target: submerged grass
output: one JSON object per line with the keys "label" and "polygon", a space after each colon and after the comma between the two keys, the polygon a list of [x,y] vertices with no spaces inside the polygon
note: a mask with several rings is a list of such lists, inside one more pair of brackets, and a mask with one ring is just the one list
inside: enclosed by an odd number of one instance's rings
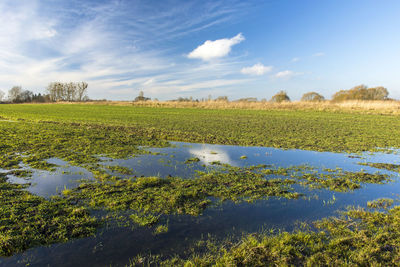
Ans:
{"label": "submerged grass", "polygon": [[[149,263],[159,266],[398,266],[400,262],[400,206],[390,208],[393,200],[377,200],[375,204],[368,205],[370,209],[358,208],[353,207],[342,213],[340,217],[332,217],[321,220],[314,223],[313,230],[309,227],[305,226],[293,232],[263,233],[246,235],[241,241],[234,244],[216,245],[206,253],[192,255],[187,259],[176,257],[161,261],[161,257],[154,256],[147,258],[143,257],[137,258],[131,262],[131,266],[145,265]],[[383,208],[382,212],[374,209],[375,208]]]}
{"label": "submerged grass", "polygon": [[143,150],[138,148],[140,146],[165,146],[169,144],[165,141],[159,140],[154,138],[151,132],[132,129],[128,130],[96,126],[85,126],[69,125],[54,123],[42,123],[22,122],[18,123],[2,122],[0,126],[0,168],[5,169],[20,169],[24,164],[34,169],[41,169],[54,171],[56,166],[45,161],[52,158],[58,158],[67,161],[69,164],[84,167],[91,171],[99,178],[109,177],[107,170],[123,174],[132,174],[130,169],[119,166],[106,166],[98,164],[101,160],[99,156],[105,156],[113,158],[123,158],[133,156],[136,154],[147,153]]}
{"label": "submerged grass", "polygon": [[0,174],[0,256],[9,256],[35,246],[46,245],[54,243],[65,242],[71,239],[93,235],[100,223],[98,220],[90,216],[86,208],[72,203],[68,200],[57,197],[47,200],[41,197],[36,196],[24,190],[27,185],[12,184],[8,182],[5,174]]}
{"label": "submerged grass", "polygon": [[161,215],[174,214],[186,214],[198,216],[210,205],[217,205],[224,201],[240,202],[244,201],[251,202],[272,197],[281,197],[291,199],[296,199],[304,195],[294,190],[291,185],[298,184],[311,189],[322,188],[337,191],[351,191],[359,188],[365,183],[383,183],[389,181],[389,176],[385,175],[360,172],[352,173],[339,170],[321,174],[315,171],[309,166],[297,166],[286,168],[269,168],[265,165],[242,167],[235,167],[220,163],[215,167],[206,172],[199,171],[197,175],[191,179],[186,179],[178,177],[143,177],[128,179],[119,179],[112,181],[83,183],[73,190],[68,190],[65,196],[72,201],[81,203],[91,208],[104,208],[111,211],[130,211],[134,213],[130,216],[133,222],[141,226],[152,226],[158,222]]}
{"label": "submerged grass", "polygon": [[[88,214],[88,208],[103,208],[113,211],[132,211],[130,217],[133,222],[142,226],[155,226],[164,214],[182,214],[199,215],[208,207],[227,200],[235,202],[250,201],[272,197],[297,198],[301,195],[290,186],[296,183],[313,188],[323,188],[338,191],[358,190],[364,183],[382,183],[390,180],[387,176],[378,174],[339,172],[314,173],[309,169],[298,169],[304,172],[296,176],[293,169],[265,169],[265,165],[240,168],[214,163],[219,169],[199,173],[194,179],[147,177],[124,179],[118,174],[131,175],[133,170],[119,166],[105,166],[100,157],[125,158],[144,152],[140,146],[160,147],[169,145],[166,140],[201,142],[240,145],[259,145],[283,148],[297,148],[322,151],[343,151],[356,152],[391,147],[400,147],[400,136],[395,134],[400,128],[400,122],[396,117],[387,116],[309,111],[271,110],[267,111],[233,110],[213,110],[75,105],[0,105],[0,116],[17,122],[0,121],[0,168],[10,172],[0,174],[0,255],[7,256],[23,251],[31,247],[59,242],[94,234],[99,222]],[[322,232],[302,231],[262,237],[249,236],[241,243],[229,250],[221,249],[219,253],[208,258],[199,257],[186,262],[175,258],[176,263],[199,265],[300,265],[320,262],[327,265],[380,262],[391,264],[398,253],[398,230],[399,208],[393,208],[386,213],[356,209],[351,210],[339,219],[328,219],[316,224]],[[80,184],[76,189],[64,189],[64,196],[45,199],[31,194],[23,189],[28,185],[18,185],[7,182],[6,175],[29,177],[30,173],[24,167],[53,171],[57,166],[46,161],[52,158],[59,158],[73,165],[84,167],[93,173],[98,181]],[[166,225],[157,225],[153,234],[161,234],[169,229]],[[383,201],[368,206],[387,209],[390,203]],[[187,163],[199,162],[197,158],[191,158]],[[379,165],[385,169],[394,167]]]}
{"label": "submerged grass", "polygon": [[398,172],[400,173],[400,166],[399,164],[383,163],[359,163],[360,165],[369,166],[374,168],[383,169],[391,171]]}
{"label": "submerged grass", "polygon": [[333,173],[307,173],[299,176],[295,176],[300,182],[300,184],[307,186],[311,188],[322,188],[341,192],[352,191],[361,188],[363,184],[382,184],[392,180],[391,179],[390,176],[383,174],[375,173],[373,174],[362,171],[356,172],[351,172],[338,170],[340,171]]}
{"label": "submerged grass", "polygon": [[248,168],[229,167],[222,170],[214,170],[210,172],[199,172],[198,176],[193,179],[184,179],[177,177],[160,178],[156,177],[142,177],[134,179],[121,179],[115,182],[95,183],[83,183],[67,195],[69,199],[75,201],[81,201],[92,208],[105,208],[109,210],[132,210],[138,212],[132,215],[131,219],[141,225],[152,225],[158,221],[158,217],[162,214],[188,214],[196,216],[201,214],[205,208],[218,201],[230,200],[235,202],[246,201],[251,201],[273,197],[298,198],[301,194],[291,191],[290,185],[295,181],[284,179],[265,179],[263,174],[255,172]]}
{"label": "submerged grass", "polygon": [[[48,200],[32,195],[23,189],[28,185],[18,185],[7,182],[6,175],[30,175],[23,171],[11,171],[1,174],[1,203],[0,214],[1,222],[0,233],[1,255],[7,256],[24,250],[30,247],[58,242],[64,242],[72,238],[87,236],[93,234],[99,225],[99,221],[89,216],[88,209],[105,209],[109,211],[128,213],[131,220],[137,225],[145,227],[151,227],[158,224],[161,216],[172,214],[186,214],[198,216],[208,207],[212,205],[217,205],[224,201],[240,202],[244,201],[251,202],[272,197],[281,197],[291,199],[299,198],[302,194],[294,191],[291,185],[298,183],[313,188],[327,188],[338,191],[347,191],[359,188],[362,183],[379,183],[387,181],[388,176],[377,174],[355,173],[336,171],[331,171],[323,175],[313,171],[310,166],[295,166],[287,168],[272,168],[268,169],[266,165],[261,165],[245,167],[236,167],[218,163],[215,167],[205,172],[200,172],[192,179],[185,179],[177,177],[170,177],[164,178],[156,177],[120,178],[101,180],[91,182],[81,183],[76,189],[64,189],[62,197],[54,197]],[[161,234],[169,230],[167,225],[157,225],[154,229],[154,234]],[[391,203],[383,201],[374,205],[385,208]]]}

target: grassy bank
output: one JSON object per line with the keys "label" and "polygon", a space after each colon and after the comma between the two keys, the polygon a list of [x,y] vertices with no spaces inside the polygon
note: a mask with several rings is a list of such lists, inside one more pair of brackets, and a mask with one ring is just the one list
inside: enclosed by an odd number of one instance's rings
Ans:
{"label": "grassy bank", "polygon": [[77,125],[82,124],[103,127],[123,127],[134,134],[139,138],[145,134],[155,140],[166,140],[237,145],[264,146],[288,149],[294,148],[310,150],[339,152],[343,151],[354,152],[377,150],[375,148],[400,148],[400,135],[396,134],[400,129],[400,121],[397,116],[389,116],[372,114],[338,113],[327,111],[285,110],[235,110],[184,108],[165,108],[99,105],[69,104],[45,104],[43,105],[0,105],[0,117],[12,120],[43,121]]}
{"label": "grassy bank", "polygon": [[208,253],[194,255],[188,259],[182,259],[177,257],[163,261],[154,256],[148,258],[144,257],[138,257],[133,260],[131,266],[144,266],[154,264],[160,266],[398,266],[400,262],[400,224],[400,206],[390,208],[394,201],[389,199],[381,199],[376,201],[368,203],[368,208],[352,208],[342,213],[341,217],[332,217],[313,223],[317,231],[312,231],[305,227],[293,232],[266,233],[247,235],[239,242],[222,245],[208,245]]}

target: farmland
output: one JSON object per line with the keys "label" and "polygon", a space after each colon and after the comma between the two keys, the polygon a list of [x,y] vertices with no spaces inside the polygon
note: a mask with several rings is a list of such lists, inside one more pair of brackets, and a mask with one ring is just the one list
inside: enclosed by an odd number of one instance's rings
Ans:
{"label": "farmland", "polygon": [[30,122],[50,122],[69,125],[73,124],[89,127],[123,127],[137,136],[151,136],[153,140],[166,140],[250,146],[263,146],[287,149],[293,148],[319,151],[350,152],[370,151],[379,148],[383,149],[400,147],[400,136],[392,133],[400,131],[400,122],[397,116],[338,112],[290,110],[236,110],[181,108],[162,108],[96,105],[60,105],[0,105],[0,117],[11,120],[22,120]]}
{"label": "farmland", "polygon": [[[134,233],[149,234],[153,240],[171,242],[173,233],[192,232],[192,227],[206,228],[205,220],[218,224],[218,217],[239,212],[249,212],[254,208],[267,212],[269,206],[276,202],[278,207],[297,205],[314,216],[304,217],[316,223],[295,227],[255,233],[235,220],[231,224],[243,234],[225,228],[215,241],[201,238],[211,233],[205,230],[181,241],[182,246],[190,245],[190,250],[181,250],[177,248],[140,250],[136,247],[129,248],[117,264],[146,265],[146,264],[203,266],[220,265],[304,265],[322,262],[327,265],[356,264],[395,264],[399,259],[398,207],[389,198],[398,184],[397,150],[400,146],[400,122],[397,116],[332,111],[275,109],[269,110],[213,109],[70,104],[23,104],[19,105],[0,105],[0,179],[1,193],[0,264],[10,265],[22,260],[35,263],[36,251],[55,244],[108,240],[107,229],[113,228]],[[76,186],[57,185],[56,191],[48,196],[34,194],[35,180],[77,176]],[[260,229],[267,220],[259,217],[254,227]],[[332,217],[337,209],[344,211],[343,215]],[[70,168],[78,168],[81,173],[71,174]],[[144,162],[150,162],[148,169],[140,169]],[[316,213],[322,209],[329,217]],[[105,257],[106,264],[116,262]],[[352,207],[345,211],[349,204],[361,205]],[[290,159],[298,163],[288,166]],[[305,218],[293,216],[293,221]],[[56,164],[56,160],[62,161],[64,165]],[[64,252],[62,246],[54,248]],[[373,202],[372,196],[381,199]],[[77,249],[72,246],[70,253]]]}

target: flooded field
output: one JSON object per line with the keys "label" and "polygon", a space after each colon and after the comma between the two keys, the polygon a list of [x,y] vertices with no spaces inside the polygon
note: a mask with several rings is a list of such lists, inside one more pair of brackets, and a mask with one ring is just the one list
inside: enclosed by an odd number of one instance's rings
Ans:
{"label": "flooded field", "polygon": [[349,264],[367,265],[380,264],[393,265],[400,260],[400,207],[398,203],[400,160],[398,153],[400,122],[396,116],[318,111],[272,110],[213,110],[94,105],[0,105],[0,122],[0,266],[149,266],[222,266],[309,265],[322,264],[334,266]]}
{"label": "flooded field", "polygon": [[[245,233],[250,233],[273,229],[291,231],[302,222],[308,223],[333,215],[350,205],[365,207],[367,202],[380,198],[397,198],[400,187],[397,171],[374,168],[363,164],[376,163],[400,164],[400,157],[395,153],[390,154],[380,153],[361,153],[355,154],[275,149],[277,148],[235,146],[172,142],[170,147],[162,148],[143,148],[151,153],[123,159],[113,159],[102,156],[100,164],[107,166],[119,166],[132,171],[128,174],[119,174],[119,178],[156,176],[165,179],[170,176],[185,179],[193,179],[198,171],[207,173],[222,168],[226,165],[243,168],[261,165],[260,169],[284,169],[291,170],[297,166],[296,172],[293,172],[292,177],[314,172],[322,173],[343,172],[356,173],[360,172],[387,175],[388,179],[375,183],[360,183],[359,188],[333,188],[317,186],[313,183],[294,183],[290,189],[302,195],[298,198],[278,197],[271,196],[267,199],[256,199],[250,202],[217,201],[203,210],[200,215],[194,216],[187,214],[162,214],[159,220],[168,230],[155,233],[157,225],[140,227],[122,225],[116,221],[111,221],[99,229],[94,237],[79,238],[68,242],[32,248],[9,257],[0,259],[0,266],[48,266],[125,266],[138,255],[176,255],[187,258],[190,253],[189,248],[203,240],[213,239],[222,241],[228,238],[236,241]],[[61,195],[61,191],[76,188],[83,180],[94,181],[92,173],[81,167],[72,166],[67,162],[53,158],[47,161],[58,166],[55,171],[33,170],[31,177],[20,177],[9,175],[9,181],[13,183],[31,183],[27,190],[36,195],[48,198],[54,195]],[[264,179],[283,178],[289,176],[278,172]],[[95,210],[92,214],[103,215],[105,211]],[[115,173],[111,167],[109,173]]]}

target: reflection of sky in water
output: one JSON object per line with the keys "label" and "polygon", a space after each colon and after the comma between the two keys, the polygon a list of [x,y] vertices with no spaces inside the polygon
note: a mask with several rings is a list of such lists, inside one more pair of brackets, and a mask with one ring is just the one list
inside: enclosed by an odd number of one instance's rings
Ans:
{"label": "reflection of sky in water", "polygon": [[69,166],[67,162],[57,159],[51,159],[47,162],[55,164],[63,167],[57,168],[56,172],[52,172],[41,170],[35,170],[30,178],[22,178],[13,176],[9,176],[9,181],[16,183],[26,183],[28,182],[32,184],[27,190],[32,193],[40,196],[49,197],[60,193],[66,188],[73,188],[79,185],[79,180],[86,179],[93,179],[93,175],[85,169],[73,166]]}
{"label": "reflection of sky in water", "polygon": [[[349,205],[365,206],[367,201],[382,197],[396,198],[400,188],[397,174],[357,164],[359,162],[373,162],[400,163],[400,155],[376,153],[372,155],[365,153],[360,158],[348,157],[348,154],[294,150],[282,150],[273,148],[196,144],[173,142],[174,146],[166,148],[148,148],[153,152],[159,152],[159,155],[140,155],[133,158],[106,162],[103,164],[118,165],[132,168],[135,176],[180,176],[184,178],[192,178],[195,170],[203,170],[210,167],[209,162],[218,161],[235,166],[246,166],[262,164],[286,167],[306,164],[313,167],[334,169],[338,167],[348,171],[357,171],[361,170],[395,174],[394,182],[382,185],[376,184],[363,185],[362,189],[343,193],[326,190],[316,190],[300,189],[311,198],[294,200],[272,198],[268,200],[260,200],[253,203],[245,203],[237,204],[226,202],[219,206],[207,209],[202,216],[168,216],[169,232],[158,236],[152,235],[151,230],[143,229],[133,231],[128,228],[107,229],[96,237],[81,239],[66,243],[32,249],[22,254],[0,261],[0,265],[7,266],[19,265],[18,261],[31,258],[32,266],[50,265],[55,266],[102,266],[106,265],[123,266],[136,254],[149,252],[154,253],[176,254],[187,248],[192,242],[210,234],[223,238],[229,235],[257,231],[261,229],[277,228],[291,230],[297,221],[310,222],[325,217],[337,214],[336,210],[342,210]],[[93,177],[87,172],[82,175],[76,173],[84,171],[80,168],[67,166],[60,168],[55,174],[43,171],[35,172],[31,181],[35,183],[29,190],[37,194],[47,196],[56,192],[56,187],[60,190],[64,189],[64,185],[69,188],[77,185],[76,180]],[[185,164],[186,159],[198,157],[200,162]],[[63,166],[67,163],[62,161],[53,162]],[[335,196],[336,202],[328,204]],[[63,175],[62,170],[71,172]],[[248,159],[239,159],[245,155]]]}
{"label": "reflection of sky in water", "polygon": [[188,151],[191,155],[200,159],[201,163],[208,165],[212,162],[214,162],[219,161],[219,162],[228,164],[232,165],[236,165],[234,160],[231,159],[229,154],[222,149],[218,148],[213,150],[211,150],[207,147],[208,146],[203,144],[201,148],[189,148]]}

